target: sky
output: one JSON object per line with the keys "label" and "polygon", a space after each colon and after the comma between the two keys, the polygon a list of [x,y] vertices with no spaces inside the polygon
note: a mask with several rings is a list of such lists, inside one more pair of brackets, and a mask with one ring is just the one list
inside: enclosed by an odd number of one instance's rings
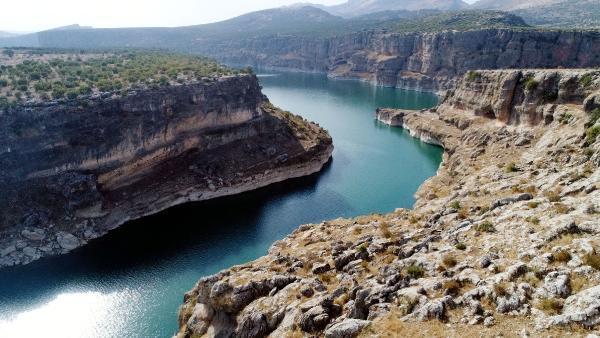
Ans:
{"label": "sky", "polygon": [[[182,26],[214,22],[226,19],[257,10],[283,6],[300,2],[300,0],[0,0],[0,31],[23,32],[30,32],[44,30],[72,24],[77,24],[99,28],[114,27]],[[311,2],[329,5],[342,3],[346,0],[316,0]]]}

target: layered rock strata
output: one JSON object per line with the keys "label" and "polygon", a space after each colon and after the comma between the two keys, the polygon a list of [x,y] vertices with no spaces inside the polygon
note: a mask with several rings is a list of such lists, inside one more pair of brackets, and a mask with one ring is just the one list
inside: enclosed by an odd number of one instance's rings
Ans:
{"label": "layered rock strata", "polygon": [[365,80],[380,85],[423,90],[437,90],[453,88],[459,78],[469,70],[483,69],[534,68],[583,68],[600,66],[600,33],[593,31],[559,31],[511,29],[483,29],[466,31],[449,31],[429,33],[397,33],[377,31],[365,31],[326,37],[303,35],[226,40],[199,46],[200,52],[234,64],[247,64],[259,67],[293,69],[305,71],[327,72],[331,77],[353,78]]}
{"label": "layered rock strata", "polygon": [[329,159],[332,152],[332,142],[327,132],[316,125],[272,106],[262,94],[257,78],[253,75],[206,79],[200,82],[131,93],[127,96],[105,95],[70,101],[23,105],[0,114],[0,226],[0,267],[31,262],[41,257],[68,252],[131,220],[155,213],[178,204],[215,198],[255,189],[277,182],[318,172]]}
{"label": "layered rock strata", "polygon": [[[413,210],[399,209],[390,214],[341,219],[300,226],[294,233],[273,245],[266,256],[202,279],[185,295],[180,314],[180,336],[258,337],[311,336],[340,337],[371,336],[528,336],[532,335],[581,336],[598,332],[600,309],[598,298],[600,279],[600,139],[590,131],[600,127],[599,93],[600,71],[521,71],[478,71],[477,76],[467,75],[436,109],[421,111],[378,110],[379,119],[408,129],[414,135],[445,148],[444,160],[437,175],[423,184],[416,194],[417,201]],[[550,88],[558,95],[544,95]]]}

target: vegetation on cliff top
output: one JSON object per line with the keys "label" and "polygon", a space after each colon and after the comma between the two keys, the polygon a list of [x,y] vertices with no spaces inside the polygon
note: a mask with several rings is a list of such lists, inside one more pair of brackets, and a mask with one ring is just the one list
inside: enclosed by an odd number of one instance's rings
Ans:
{"label": "vegetation on cliff top", "polygon": [[226,68],[211,60],[203,57],[140,51],[84,52],[72,52],[47,50],[3,49],[0,58],[0,109],[23,102],[54,100],[64,98],[73,99],[83,96],[111,92],[124,94],[126,91],[153,88],[197,81],[204,77],[212,77],[236,74],[236,71]]}

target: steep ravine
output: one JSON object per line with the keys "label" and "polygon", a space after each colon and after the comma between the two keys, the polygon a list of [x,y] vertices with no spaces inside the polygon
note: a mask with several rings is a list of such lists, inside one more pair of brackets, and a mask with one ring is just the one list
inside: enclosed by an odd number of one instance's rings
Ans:
{"label": "steep ravine", "polygon": [[255,75],[215,78],[193,83],[131,93],[125,97],[106,95],[79,100],[22,105],[0,114],[0,191],[0,267],[27,263],[45,256],[66,253],[104,234],[128,221],[152,214],[178,204],[240,193],[292,178],[309,175],[319,171],[330,158],[333,147],[328,133],[318,126],[272,106],[263,95]]}
{"label": "steep ravine", "polygon": [[375,31],[367,31],[337,35],[332,37],[320,37],[300,34],[294,35],[224,40],[198,46],[199,52],[215,57],[221,61],[236,64],[246,64],[264,68],[280,68],[307,71],[326,72],[333,77],[362,79],[380,85],[423,90],[451,89],[466,71],[480,69],[537,68],[583,68],[600,66],[600,33],[593,31],[554,31],[530,29],[482,29],[466,31],[448,31],[429,33],[398,33]]}
{"label": "steep ravine", "polygon": [[185,296],[179,319],[180,336],[258,337],[309,336],[342,337],[369,336],[496,336],[563,335],[580,336],[598,332],[600,321],[600,137],[600,72],[592,70],[506,70],[502,71],[481,71],[465,76],[435,109],[421,111],[379,110],[376,115],[382,121],[409,129],[413,135],[445,148],[444,160],[436,176],[425,182],[416,194],[417,200],[413,209],[398,209],[394,213],[328,221],[300,226],[294,233],[273,245],[266,256],[201,279]]}

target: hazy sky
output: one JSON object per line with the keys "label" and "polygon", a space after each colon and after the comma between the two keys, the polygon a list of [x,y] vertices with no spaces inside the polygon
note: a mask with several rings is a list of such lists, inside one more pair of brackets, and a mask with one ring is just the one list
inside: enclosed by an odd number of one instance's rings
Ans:
{"label": "hazy sky", "polygon": [[[96,27],[128,27],[151,26],[175,26],[190,25],[218,21],[256,10],[283,6],[299,2],[301,0],[0,0],[0,31],[37,31],[72,24],[77,24]],[[316,0],[311,2],[331,5],[345,2],[345,0]]]}

